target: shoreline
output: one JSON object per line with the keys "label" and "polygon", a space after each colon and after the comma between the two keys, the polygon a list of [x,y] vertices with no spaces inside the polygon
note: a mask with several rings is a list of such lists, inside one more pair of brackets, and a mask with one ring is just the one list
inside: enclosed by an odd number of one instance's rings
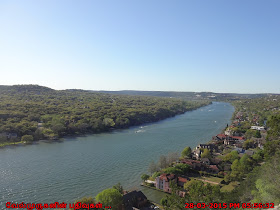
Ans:
{"label": "shoreline", "polygon": [[[140,186],[156,191],[162,192],[166,194],[170,195],[170,194],[162,190],[155,188],[157,187],[152,187],[142,183],[140,183]],[[226,102],[224,103],[228,103],[235,108],[234,109],[234,110],[231,117],[230,122],[228,125],[228,126],[232,125],[233,121],[233,116],[235,115],[236,107],[230,102]],[[205,142],[206,143],[198,143],[198,145],[203,144],[213,144],[213,140],[211,138],[210,140]],[[222,129],[221,129],[219,133],[217,135],[223,131],[224,131],[226,127]],[[210,103],[213,104],[213,101]],[[214,101],[217,102],[221,102],[219,101]],[[193,147],[192,151],[194,149]],[[187,144],[186,147],[188,146]],[[214,183],[217,184],[219,183]]]}
{"label": "shoreline", "polygon": [[[152,132],[153,134],[155,133],[158,138],[156,138],[150,137],[156,140],[160,144],[162,144],[161,136],[164,135],[160,132],[166,130],[165,128],[166,128],[165,124],[169,124],[168,125],[170,129],[174,130],[174,133],[169,135],[172,136],[176,136],[180,139],[180,145],[185,145],[190,143],[186,140],[182,140],[186,138],[181,138],[180,130],[177,130],[176,127],[181,128],[182,128],[182,132],[184,132],[186,136],[189,136],[189,132],[185,131],[184,127],[180,126],[179,127],[177,126],[182,124],[176,124],[177,120],[186,126],[190,124],[194,124],[194,122],[192,122],[193,117],[201,120],[197,122],[201,122],[204,126],[198,128],[204,128],[208,127],[208,123],[204,123],[206,121],[200,121],[204,120],[204,116],[207,116],[207,122],[209,121],[209,126],[211,121],[211,128],[215,126],[217,128],[217,127],[213,121],[217,118],[217,119],[222,118],[220,119],[224,119],[224,116],[227,116],[227,121],[230,122],[230,118],[232,114],[233,109],[229,104],[225,104],[226,107],[224,107],[224,103],[212,103],[214,104],[206,107],[203,107],[197,110],[192,112],[188,112],[183,115],[177,116],[174,118],[167,119],[164,121],[160,122],[153,124],[151,124],[151,126],[156,128],[156,132]],[[76,158],[72,159],[77,161],[78,164],[81,160],[85,160],[88,161],[90,157],[95,159],[96,161],[95,155],[100,153],[98,153],[94,154],[96,152],[91,152],[96,150],[96,147],[93,146],[96,145],[95,141],[90,140],[91,135],[90,137],[89,135],[88,140],[83,140],[83,138],[70,138],[70,141],[65,141],[66,144],[56,144],[58,145],[52,144],[57,141],[52,141],[53,143],[48,143],[47,144],[48,140],[39,144],[35,145],[31,145],[34,147],[21,147],[15,148],[15,146],[13,151],[17,153],[17,157],[21,157],[21,152],[28,153],[37,154],[35,155],[39,154],[39,152],[43,151],[42,156],[42,157],[47,158],[52,158],[49,160],[47,160],[47,164],[49,161],[53,162],[55,158],[50,157],[50,154],[58,154],[58,157],[62,157],[68,160],[67,156],[64,156],[64,154],[67,155],[72,158],[71,151],[77,151],[78,148],[79,150],[80,151],[85,151],[84,154],[87,151],[91,153],[91,156],[83,155],[82,156],[82,152],[74,152],[74,153],[78,153],[77,157],[83,157],[81,158],[82,159]],[[142,163],[139,167],[125,167],[128,165],[124,165],[125,171],[126,172],[121,172],[120,174],[125,174],[123,175],[127,178],[118,177],[118,175],[112,182],[110,179],[111,184],[107,186],[105,183],[101,185],[96,181],[91,182],[92,186],[93,189],[89,190],[85,195],[90,195],[95,196],[100,192],[105,189],[112,187],[115,184],[119,182],[123,185],[125,189],[128,189],[133,190],[135,186],[136,188],[141,189],[139,185],[140,183],[140,177],[142,173],[145,173],[145,169],[143,170],[148,164],[151,159],[147,159],[146,163]],[[147,140],[148,138],[147,143],[149,139],[148,136],[150,136],[150,133],[149,135],[141,137],[141,135],[135,134],[133,132],[137,130],[137,126],[136,128],[127,129],[120,132],[116,131],[117,130],[113,131],[114,135],[110,134],[108,134],[94,135],[94,136],[103,138],[98,141],[101,145],[102,144],[102,148],[108,148],[105,146],[107,145],[112,148],[115,148],[115,145],[109,146],[109,142],[117,145],[117,147],[124,148],[115,140],[118,140],[114,137],[115,133],[118,135],[121,140],[122,143],[123,141],[123,135],[127,135],[127,142],[129,146],[133,142],[128,139],[137,138],[140,144],[147,145],[145,142],[141,142],[143,137]],[[158,197],[162,196],[159,191],[155,191],[151,189],[145,188],[148,189],[144,191],[143,191],[145,195],[150,199],[154,201],[159,201]],[[103,149],[100,154],[103,153],[102,151],[107,151],[107,153],[112,155],[109,155],[110,158],[107,159],[111,160],[108,162],[111,163],[112,159],[114,162],[114,158],[112,158],[113,154],[118,154],[114,157],[118,157],[122,155],[116,149],[116,153],[115,153],[111,153],[111,150],[105,150]],[[70,195],[62,195],[65,197],[66,201],[79,198],[79,195],[71,197],[72,193],[68,192],[66,193]],[[197,140],[195,137],[191,138],[192,139],[194,143],[192,143],[194,147],[195,146],[200,142],[202,142],[201,140]],[[219,118],[216,117],[213,112],[208,112],[208,110],[212,110],[212,107],[217,107],[215,112],[217,112],[217,116],[219,116]],[[204,142],[208,141],[212,136],[212,132],[211,135],[209,135],[203,138],[203,142]],[[168,146],[163,150],[163,152],[157,154],[165,154],[169,153],[165,150],[170,150],[171,149]],[[10,156],[10,152],[8,152],[13,150],[10,148],[8,149],[4,149],[2,154],[7,152],[9,157]],[[59,164],[64,165],[66,169],[67,168],[67,164],[65,164],[66,161],[61,162],[65,159],[62,159],[61,160]],[[224,125],[228,122],[221,120],[221,121],[219,120],[220,124],[222,122],[222,127],[224,127]],[[109,141],[104,143],[101,143],[105,141],[101,141],[101,140],[109,138],[111,140]],[[39,200],[39,196],[44,195],[44,193],[36,193]],[[218,133],[222,128],[218,129],[214,129],[217,131],[213,132],[214,133]],[[164,144],[168,145],[168,140],[172,140],[172,138],[166,138],[167,144]],[[130,175],[126,175],[131,173],[127,173],[128,170],[134,172]],[[62,156],[60,152],[62,152],[61,150],[65,151]],[[74,177],[75,173],[72,174],[72,172],[70,177]],[[36,163],[36,161],[32,161],[31,165]],[[171,151],[177,151],[176,146],[175,150],[173,149],[172,148]],[[190,123],[185,124],[184,121],[188,121]],[[219,114],[222,110],[225,115],[223,114]],[[194,132],[198,135],[200,135],[200,133],[198,132]],[[137,171],[137,177],[134,176],[136,175],[135,168]],[[188,129],[193,130],[192,128],[188,126]],[[87,150],[80,150],[80,148],[83,148]],[[152,153],[152,149],[147,150]],[[76,166],[80,169],[80,164]],[[178,152],[179,150],[181,151],[180,147],[178,147]],[[163,122],[164,126],[161,126],[162,122]],[[147,146],[147,148],[151,148],[153,147]],[[139,162],[143,162],[141,158]],[[110,168],[111,168],[112,164],[109,164]],[[88,180],[89,176],[85,176]],[[124,147],[129,149],[131,147]],[[63,167],[63,174],[65,170]],[[105,161],[103,158],[100,160]],[[83,165],[85,163],[87,163],[83,161]],[[105,168],[106,165],[102,166]],[[94,171],[95,166],[92,171]],[[145,191],[147,192],[147,196],[145,192]],[[138,159],[137,162],[140,158],[136,158]],[[36,149],[38,146],[38,150]],[[151,157],[153,156],[155,155],[151,155]],[[134,157],[136,156],[132,156],[130,157]],[[73,162],[71,163],[76,163],[76,162]],[[89,146],[90,144],[92,147]],[[92,160],[91,163],[93,164]],[[113,165],[114,167],[116,164]],[[143,156],[142,153],[141,156]],[[157,159],[157,157],[154,158]],[[57,171],[60,172],[60,170]],[[99,172],[96,173],[99,174]],[[67,183],[67,181],[64,182]],[[208,133],[210,132],[205,132]],[[34,151],[35,153],[32,152]],[[136,153],[131,153],[134,154]],[[153,191],[155,192],[150,192]]]}
{"label": "shoreline", "polygon": [[96,132],[81,134],[67,134],[61,137],[60,137],[53,139],[42,139],[36,140],[32,142],[25,142],[21,141],[15,142],[6,142],[0,143],[0,149],[7,147],[11,147],[22,146],[31,145],[41,142],[39,141],[54,142],[65,141],[62,139],[69,137],[84,137],[88,135],[101,134],[111,133],[115,131],[121,131],[133,128],[134,127],[140,126],[144,126],[152,123],[156,123],[162,121],[173,118],[177,116],[179,116],[188,112],[194,111],[203,107],[206,107],[214,103],[212,102],[214,101],[210,101],[209,104],[205,105],[192,109],[186,110],[185,112],[176,114],[176,115],[162,119],[155,121],[141,123],[138,125],[132,125],[127,127],[121,128],[113,128],[106,131]]}

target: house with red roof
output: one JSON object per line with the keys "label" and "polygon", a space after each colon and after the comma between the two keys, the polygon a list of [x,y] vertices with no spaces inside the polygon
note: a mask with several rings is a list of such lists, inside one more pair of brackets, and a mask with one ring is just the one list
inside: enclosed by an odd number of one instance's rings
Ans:
{"label": "house with red roof", "polygon": [[167,192],[171,193],[171,189],[170,187],[171,181],[176,181],[176,176],[173,174],[168,174],[164,173],[164,174],[159,175],[161,176],[156,177],[156,188],[159,189],[164,190],[162,191]]}
{"label": "house with red roof", "polygon": [[210,165],[208,166],[208,170],[211,174],[212,173],[216,174],[220,172],[220,169],[216,166],[218,165]]}
{"label": "house with red roof", "polygon": [[163,190],[165,192],[171,193],[171,181],[175,184],[181,187],[185,186],[184,185],[189,179],[185,177],[179,177],[174,174],[168,174],[164,173],[157,177],[156,178],[156,188],[159,189]]}

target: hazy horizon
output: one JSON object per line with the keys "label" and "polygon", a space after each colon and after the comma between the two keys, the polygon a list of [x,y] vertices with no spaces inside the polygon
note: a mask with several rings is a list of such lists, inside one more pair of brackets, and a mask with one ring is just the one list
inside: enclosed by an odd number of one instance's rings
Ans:
{"label": "hazy horizon", "polygon": [[[230,94],[280,94],[280,93],[267,92],[263,93],[257,93],[259,92],[253,93],[248,93],[244,92],[240,93],[234,92],[220,92],[204,91],[191,91],[185,90],[187,91],[182,91],[164,90],[138,90],[134,89],[118,90],[113,90],[95,89],[88,89],[76,88],[58,89],[47,86],[42,85],[38,84],[14,84],[12,85],[2,85],[4,86],[9,86],[26,85],[36,85],[49,88],[55,90],[72,90],[70,89],[77,90],[94,91],[114,91],[118,92],[123,91],[129,91],[152,92],[187,92],[202,93],[207,92],[207,93]],[[2,84],[0,84],[1,87]]]}

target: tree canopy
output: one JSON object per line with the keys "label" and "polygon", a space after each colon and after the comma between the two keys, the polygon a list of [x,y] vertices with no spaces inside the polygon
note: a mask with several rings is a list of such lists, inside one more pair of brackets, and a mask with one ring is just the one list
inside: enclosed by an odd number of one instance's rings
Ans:
{"label": "tree canopy", "polygon": [[190,147],[188,146],[186,147],[185,147],[181,153],[181,156],[184,157],[190,158],[191,156],[191,152],[192,152]]}
{"label": "tree canopy", "polygon": [[96,196],[96,200],[101,203],[104,205],[102,206],[111,206],[113,210],[114,209],[119,209],[121,207],[123,199],[122,201],[122,195],[117,189],[109,188],[110,189],[106,189],[101,192]]}
{"label": "tree canopy", "polygon": [[150,122],[153,122],[174,116],[210,103],[207,101],[185,101],[180,99],[140,96],[116,95],[79,90],[63,90],[59,91],[44,87],[35,85],[17,85],[15,86],[0,86],[1,101],[0,102],[0,127],[1,141],[12,141],[8,134],[15,134],[19,141],[23,135],[32,135],[34,140],[43,139],[53,139],[58,138],[67,134],[76,134],[95,133],[107,131],[118,128],[124,128]]}

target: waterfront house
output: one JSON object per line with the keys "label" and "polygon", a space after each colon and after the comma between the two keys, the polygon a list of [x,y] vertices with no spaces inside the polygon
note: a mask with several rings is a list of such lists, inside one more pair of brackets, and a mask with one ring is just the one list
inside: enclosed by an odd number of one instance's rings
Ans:
{"label": "waterfront house", "polygon": [[127,193],[123,195],[123,210],[128,210],[135,209],[135,208],[139,209],[146,206],[147,204],[147,197],[142,193],[144,192],[134,190],[134,191]]}
{"label": "waterfront house", "polygon": [[156,188],[159,189],[163,190],[165,192],[171,193],[170,182],[174,180],[175,182],[176,180],[176,176],[173,174],[168,174],[164,173],[164,174],[159,175],[161,176],[156,177]]}
{"label": "waterfront house", "polygon": [[231,140],[240,141],[244,141],[245,139],[245,137],[241,136],[229,136],[230,141]]}
{"label": "waterfront house", "polygon": [[183,177],[178,177],[178,178],[177,182],[178,180],[177,184],[178,186],[183,187],[186,182],[190,180],[189,178]]}
{"label": "waterfront house", "polygon": [[216,137],[217,140],[223,140],[227,139],[227,135],[223,134],[218,134]]}
{"label": "waterfront house", "polygon": [[171,193],[171,182],[172,182],[178,186],[183,187],[186,182],[190,180],[189,178],[185,177],[178,177],[174,174],[168,174],[164,173],[157,177],[156,178],[156,188],[159,189],[163,190],[165,192]]}
{"label": "waterfront house", "polygon": [[235,140],[233,140],[225,139],[224,141],[224,145],[233,145],[235,142]]}
{"label": "waterfront house", "polygon": [[200,161],[196,160],[184,159],[180,161],[182,163],[190,165],[190,166],[193,170],[200,171],[207,171],[207,172],[216,174],[220,172],[220,168],[219,170],[218,165],[221,161],[222,160],[215,158],[217,159],[212,159],[212,161],[211,161],[207,158],[202,158],[202,160]]}
{"label": "waterfront house", "polygon": [[245,137],[241,136],[226,136],[225,134],[225,138],[223,140],[224,145],[237,145],[237,144],[239,145],[243,143],[245,139]]}
{"label": "waterfront house", "polygon": [[213,139],[220,140],[220,141],[225,140],[236,140],[234,141],[241,140],[245,140],[245,137],[241,136],[235,136],[223,134],[219,134],[215,137],[213,137]]}
{"label": "waterfront house", "polygon": [[201,156],[202,151],[199,149],[195,149],[194,151],[193,149],[193,153],[192,157],[195,159],[199,159]]}
{"label": "waterfront house", "polygon": [[208,168],[207,167],[209,173],[212,173],[217,174],[221,171],[220,170],[217,166],[218,165],[209,165]]}
{"label": "waterfront house", "polygon": [[181,163],[187,164],[193,169],[199,171],[204,169],[203,165],[200,161],[196,160],[187,159],[183,159],[182,161],[181,159]]}
{"label": "waterfront house", "polygon": [[261,126],[251,126],[251,129],[255,130],[264,131],[265,129],[265,127]]}
{"label": "waterfront house", "polygon": [[231,136],[235,134],[235,133],[231,128],[227,128],[224,133],[226,134],[224,135]]}
{"label": "waterfront house", "polygon": [[202,149],[200,148],[205,149],[210,149],[208,150],[212,151],[217,148],[216,147],[214,144],[200,144],[195,148],[198,149]]}

